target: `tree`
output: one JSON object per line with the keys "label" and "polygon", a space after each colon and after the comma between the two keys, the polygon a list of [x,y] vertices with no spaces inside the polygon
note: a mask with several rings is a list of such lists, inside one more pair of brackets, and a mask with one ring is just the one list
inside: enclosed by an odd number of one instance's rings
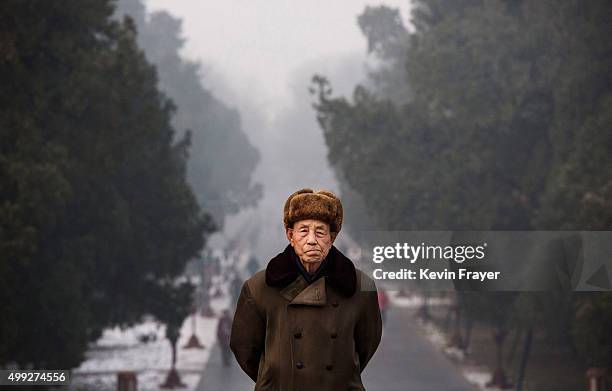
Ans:
{"label": "tree", "polygon": [[612,367],[612,339],[609,331],[612,326],[612,296],[609,291],[595,295],[593,294],[582,294],[576,302],[577,305],[575,319],[572,329],[572,333],[579,351],[586,361],[590,366],[608,368]]}
{"label": "tree", "polygon": [[177,343],[180,336],[180,330],[184,320],[189,314],[192,307],[193,287],[189,282],[182,282],[167,280],[159,280],[153,283],[155,287],[151,290],[156,293],[150,297],[153,298],[151,304],[152,312],[155,317],[166,325],[166,337],[170,342],[172,353],[171,367],[165,381],[161,386],[163,388],[169,388],[184,387],[176,368],[177,354]]}
{"label": "tree", "polygon": [[159,74],[159,86],[178,106],[176,114],[173,118],[172,123],[180,135],[187,129],[191,130],[192,137],[191,154],[188,164],[187,177],[201,207],[211,213],[217,226],[222,227],[225,216],[233,214],[246,207],[254,206],[262,195],[261,184],[252,183],[252,175],[260,158],[259,153],[252,145],[241,128],[241,122],[239,114],[236,110],[228,107],[201,84],[202,72],[200,64],[183,59],[179,53],[185,42],[181,32],[181,20],[163,11],[154,12],[147,19],[145,5],[139,0],[120,0],[117,4],[116,16],[120,18],[124,15],[128,15],[134,20],[138,30],[138,42],[145,52],[148,59],[157,66]]}
{"label": "tree", "polygon": [[[368,54],[373,55],[377,62],[374,68],[369,74],[370,80],[378,92],[383,96],[401,104],[410,100],[410,90],[406,86],[406,74],[403,64],[405,63],[408,48],[409,36],[401,18],[399,10],[383,6],[372,7],[367,6],[364,11],[358,18],[358,24],[367,41]],[[403,88],[397,88],[399,84]]]}
{"label": "tree", "polygon": [[[612,128],[610,39],[612,6],[606,1],[581,2],[576,0],[554,1],[525,0],[520,2],[469,0],[424,0],[415,2],[412,13],[413,30],[402,39],[396,10],[367,8],[359,20],[370,47],[385,59],[385,42],[406,48],[404,61],[395,60],[375,77],[385,77],[386,72],[405,75],[404,82],[355,88],[352,99],[332,96],[331,84],[321,75],[313,77],[316,114],[330,151],[330,163],[353,190],[360,194],[382,230],[504,230],[611,229],[610,201]],[[500,331],[509,321],[546,328],[565,338],[565,343],[599,348],[578,336],[593,334],[598,338],[600,326],[584,321],[591,316],[601,319],[607,308],[605,296],[595,293],[587,298],[576,297],[578,308],[593,308],[593,315],[574,313],[572,295],[551,293],[543,298],[511,295],[480,294],[462,301],[468,313],[471,305],[482,309],[474,312]],[[529,320],[496,312],[501,302],[512,309],[555,305],[556,313],[529,310]],[[580,325],[572,341],[565,332],[573,321]],[[408,100],[392,99],[403,94]],[[595,306],[590,300],[603,302]]]}
{"label": "tree", "polygon": [[112,1],[86,1],[80,2],[5,1],[0,5],[3,30],[1,43],[0,148],[0,225],[0,301],[6,303],[0,335],[0,363],[16,362],[20,366],[71,368],[79,364],[88,341],[95,338],[106,325],[133,323],[150,310],[140,297],[147,295],[151,279],[168,278],[181,273],[185,263],[199,252],[207,235],[214,227],[209,216],[201,211],[185,179],[185,167],[189,142],[188,136],[173,144],[174,131],[169,122],[175,106],[158,91],[155,68],[149,64],[135,42],[136,31],[129,21],[119,22],[112,19]]}

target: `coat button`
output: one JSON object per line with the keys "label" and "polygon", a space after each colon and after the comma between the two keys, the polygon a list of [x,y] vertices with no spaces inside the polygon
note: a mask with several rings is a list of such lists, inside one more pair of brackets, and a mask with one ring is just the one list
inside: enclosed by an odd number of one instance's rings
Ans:
{"label": "coat button", "polygon": [[302,337],[302,333],[301,332],[297,332],[295,333],[294,334],[294,338],[298,339]]}
{"label": "coat button", "polygon": [[334,339],[336,339],[338,335],[337,336],[337,332],[336,334],[335,332],[331,334],[331,338]]}
{"label": "coat button", "polygon": [[333,302],[332,305],[334,307],[338,307],[339,305],[339,303],[337,302]]}
{"label": "coat button", "polygon": [[296,368],[298,369],[302,369],[304,366],[304,364],[300,361],[296,363]]}
{"label": "coat button", "polygon": [[329,371],[330,371],[334,368],[333,367],[330,363],[330,365],[326,365],[325,369]]}

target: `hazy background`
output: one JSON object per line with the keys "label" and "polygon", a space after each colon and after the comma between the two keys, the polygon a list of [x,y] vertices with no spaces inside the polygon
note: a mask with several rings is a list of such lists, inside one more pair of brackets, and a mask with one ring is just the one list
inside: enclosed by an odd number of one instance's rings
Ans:
{"label": "hazy background", "polygon": [[354,0],[293,2],[273,0],[206,2],[182,0],[148,0],[146,4],[148,12],[165,11],[182,20],[183,35],[186,40],[182,54],[186,58],[200,62],[202,66],[201,78],[204,85],[227,105],[238,109],[243,131],[260,153],[261,159],[253,176],[253,180],[263,185],[263,196],[255,209],[247,209],[226,218],[224,230],[212,236],[210,240],[211,247],[222,247],[239,234],[249,238],[239,247],[251,246],[262,265],[285,246],[282,222],[282,207],[289,194],[301,187],[324,188],[339,192],[337,182],[327,160],[327,150],[311,104],[312,100],[308,90],[311,77],[316,73],[325,74],[333,83],[335,93],[350,96],[357,82],[365,82],[366,68],[376,66],[367,54],[367,42],[357,24],[357,17],[367,5],[383,4],[400,8],[404,22],[408,25],[409,2],[405,0],[373,1]]}

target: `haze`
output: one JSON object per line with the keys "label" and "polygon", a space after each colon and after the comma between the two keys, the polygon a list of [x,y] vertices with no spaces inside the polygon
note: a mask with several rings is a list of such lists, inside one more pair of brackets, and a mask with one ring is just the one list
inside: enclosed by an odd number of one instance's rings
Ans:
{"label": "haze", "polygon": [[300,187],[325,188],[338,192],[336,181],[327,161],[327,151],[321,132],[316,122],[307,88],[314,73],[322,73],[330,79],[336,93],[349,95],[355,85],[365,79],[366,41],[357,25],[356,19],[366,6],[383,4],[400,8],[405,22],[408,17],[409,0],[368,1],[364,0],[305,1],[255,0],[232,0],[215,2],[186,0],[147,0],[148,13],[163,9],[183,20],[183,35],[186,40],[183,56],[202,63],[202,83],[227,104],[240,110],[243,128],[253,144],[260,150],[262,157],[254,179],[264,185],[264,196],[256,210],[246,210],[229,219],[223,232],[210,239],[213,246],[223,246],[230,240],[235,244],[235,238],[248,229],[248,241],[242,241],[241,249],[254,252],[263,265],[286,245],[282,225],[282,206],[288,195]]}

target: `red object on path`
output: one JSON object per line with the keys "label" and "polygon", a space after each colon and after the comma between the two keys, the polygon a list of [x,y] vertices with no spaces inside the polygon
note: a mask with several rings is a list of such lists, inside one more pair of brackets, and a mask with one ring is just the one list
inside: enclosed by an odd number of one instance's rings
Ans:
{"label": "red object on path", "polygon": [[387,308],[389,303],[389,299],[387,294],[386,293],[383,289],[380,289],[377,294],[379,306],[380,309],[383,310]]}
{"label": "red object on path", "polygon": [[117,372],[117,391],[137,391],[137,378],[135,372],[129,371],[122,372]]}

